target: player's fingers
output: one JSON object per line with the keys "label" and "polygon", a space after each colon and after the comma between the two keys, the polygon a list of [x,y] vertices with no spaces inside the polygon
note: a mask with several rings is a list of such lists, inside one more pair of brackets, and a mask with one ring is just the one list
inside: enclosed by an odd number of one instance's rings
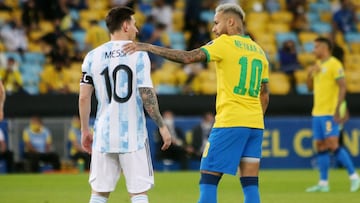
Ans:
{"label": "player's fingers", "polygon": [[135,43],[127,43],[129,44],[125,44],[123,47],[123,52],[126,54],[131,54],[135,52],[136,51],[136,47]]}
{"label": "player's fingers", "polygon": [[171,144],[171,140],[170,142],[166,142],[162,145],[161,150],[163,151],[167,150],[170,146]]}

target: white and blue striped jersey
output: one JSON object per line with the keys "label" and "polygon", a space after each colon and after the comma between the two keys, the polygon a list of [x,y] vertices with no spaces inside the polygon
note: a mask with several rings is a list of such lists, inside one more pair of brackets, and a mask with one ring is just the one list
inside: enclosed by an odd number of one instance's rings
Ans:
{"label": "white and blue striped jersey", "polygon": [[81,84],[89,84],[93,85],[98,103],[94,129],[93,149],[105,153],[123,153],[135,151],[144,147],[147,136],[146,121],[143,107],[143,103],[138,88],[141,87],[153,87],[150,75],[150,61],[147,52],[136,52],[128,56],[122,52],[122,46],[131,41],[110,41],[98,47],[87,54],[83,62],[82,67],[83,76],[81,80]]}

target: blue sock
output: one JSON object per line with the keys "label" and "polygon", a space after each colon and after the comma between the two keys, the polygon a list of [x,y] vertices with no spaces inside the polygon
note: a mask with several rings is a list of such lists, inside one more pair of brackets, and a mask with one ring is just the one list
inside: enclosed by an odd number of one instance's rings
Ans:
{"label": "blue sock", "polygon": [[336,149],[334,153],[339,162],[347,169],[349,175],[355,173],[355,168],[349,154],[348,153],[343,147],[340,147]]}
{"label": "blue sock", "polygon": [[217,203],[217,187],[219,182],[221,178],[221,176],[217,176],[209,174],[205,174],[203,173],[201,174],[200,185],[200,197],[198,203]]}
{"label": "blue sock", "polygon": [[107,198],[96,194],[92,194],[91,197],[90,202],[88,203],[106,203],[108,199]]}
{"label": "blue sock", "polygon": [[258,186],[258,177],[241,177],[240,180],[242,187],[244,195],[244,203],[260,203],[260,198]]}
{"label": "blue sock", "polygon": [[320,173],[320,180],[328,181],[328,173],[330,165],[330,157],[328,151],[320,151],[322,152],[318,152],[317,157],[318,165]]}

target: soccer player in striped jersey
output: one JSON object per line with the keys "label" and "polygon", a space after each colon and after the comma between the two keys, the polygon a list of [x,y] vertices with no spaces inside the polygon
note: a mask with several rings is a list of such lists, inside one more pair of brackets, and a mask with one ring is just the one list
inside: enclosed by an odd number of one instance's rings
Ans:
{"label": "soccer player in striped jersey", "polygon": [[174,61],[184,63],[211,61],[216,62],[217,86],[216,113],[215,123],[204,151],[201,162],[200,194],[199,203],[217,203],[217,187],[223,173],[235,175],[240,166],[240,180],[243,190],[245,203],[260,203],[260,197],[258,187],[258,179],[264,123],[263,117],[267,107],[269,98],[267,87],[268,79],[268,62],[262,48],[247,36],[244,35],[244,24],[245,14],[239,5],[230,3],[217,6],[214,18],[214,26],[212,31],[216,34],[217,38],[201,48],[189,51],[174,50],[143,43],[130,43],[125,46],[126,53],[131,53],[137,50],[148,51]]}
{"label": "soccer player in striped jersey", "polygon": [[317,152],[317,161],[320,174],[320,179],[317,185],[310,187],[305,190],[308,192],[327,192],[331,189],[328,184],[328,172],[330,165],[330,158],[329,151],[333,153],[340,163],[347,169],[351,183],[350,190],[352,193],[360,189],[360,180],[349,154],[342,146],[339,146],[339,124],[343,123],[346,117],[341,117],[341,105],[344,101],[346,93],[345,79],[343,67],[340,61],[331,55],[332,45],[331,41],[328,38],[320,37],[315,40],[314,54],[318,60],[309,70],[307,85],[309,90],[313,90],[314,96],[314,103],[312,111],[312,121],[313,139],[314,139]]}
{"label": "soccer player in striped jersey", "polygon": [[[101,45],[88,53],[85,58],[82,65],[83,76],[81,80],[79,99],[79,110],[81,122],[82,146],[87,152],[92,153],[91,167],[89,180],[92,190],[90,203],[103,203],[107,202],[110,192],[114,190],[121,173],[125,176],[127,189],[130,195],[132,203],[148,203],[147,191],[153,186],[154,182],[152,163],[150,157],[144,108],[158,126],[164,143],[161,150],[165,150],[171,145],[171,137],[160,113],[156,96],[150,76],[150,61],[147,53],[142,51],[129,55],[125,54],[122,50],[123,45],[134,40],[138,31],[135,24],[134,11],[126,7],[117,7],[110,10],[106,17],[106,24],[110,33],[110,41]],[[89,125],[89,120],[91,109],[91,97],[94,91],[98,102],[93,136]]]}

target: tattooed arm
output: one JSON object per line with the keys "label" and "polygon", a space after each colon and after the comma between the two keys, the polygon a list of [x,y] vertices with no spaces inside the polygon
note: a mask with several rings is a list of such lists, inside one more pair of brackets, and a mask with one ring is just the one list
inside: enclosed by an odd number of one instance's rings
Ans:
{"label": "tattooed arm", "polygon": [[145,109],[149,115],[155,122],[156,124],[159,128],[160,133],[164,143],[161,149],[164,150],[168,149],[171,144],[171,136],[168,129],[164,123],[164,121],[160,113],[156,94],[153,88],[149,88],[141,87],[143,88],[139,88],[140,93],[143,103]]}
{"label": "tattooed arm", "polygon": [[147,51],[152,53],[163,57],[169,60],[181,63],[187,64],[197,62],[204,62],[208,59],[207,58],[206,54],[200,49],[195,49],[190,51],[176,50],[149,44],[145,43],[133,42],[135,43],[131,43],[124,45],[124,52],[127,53],[132,53],[136,51]]}

